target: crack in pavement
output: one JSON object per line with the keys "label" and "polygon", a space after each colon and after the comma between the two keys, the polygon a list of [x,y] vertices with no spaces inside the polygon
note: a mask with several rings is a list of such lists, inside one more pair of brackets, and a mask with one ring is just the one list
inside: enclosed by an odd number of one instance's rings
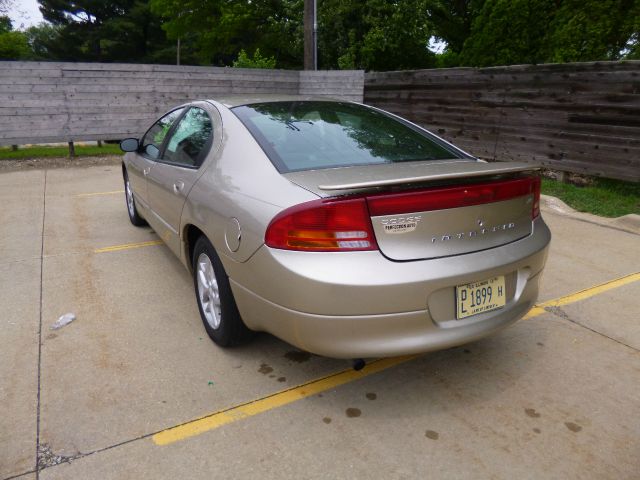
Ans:
{"label": "crack in pavement", "polygon": [[640,352],[640,350],[634,347],[619,340],[609,336],[592,328],[581,323],[577,320],[571,318],[561,307],[557,306],[549,306],[544,308],[545,311],[555,316],[568,321],[573,324],[590,331],[594,333],[610,340],[614,342],[629,348],[637,352]]}
{"label": "crack in pavement", "polygon": [[39,301],[39,317],[38,338],[37,393],[36,439],[35,454],[35,462],[36,480],[39,480],[39,472],[38,470],[40,458],[40,424],[41,402],[41,371],[42,349],[42,325],[43,295],[43,275],[44,253],[45,230],[46,208],[47,180],[47,170],[44,170],[44,177],[43,200],[42,225],[42,231],[40,259],[40,278]]}

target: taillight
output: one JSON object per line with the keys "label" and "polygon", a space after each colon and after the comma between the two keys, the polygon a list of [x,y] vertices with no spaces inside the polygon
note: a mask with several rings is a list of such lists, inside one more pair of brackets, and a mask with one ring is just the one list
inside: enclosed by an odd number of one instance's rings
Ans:
{"label": "taillight", "polygon": [[528,177],[524,178],[460,186],[433,188],[393,194],[384,194],[368,196],[367,201],[371,216],[381,216],[421,212],[462,207],[496,202],[533,194],[532,218],[538,217],[539,213],[540,181],[539,177]]}
{"label": "taillight", "polygon": [[537,218],[540,214],[540,205],[541,183],[541,179],[538,177],[532,177],[532,186],[534,198],[533,197],[532,215],[532,219]]}
{"label": "taillight", "polygon": [[365,198],[354,199],[327,199],[312,201],[289,208],[279,213],[270,223],[265,233],[265,244],[270,247],[279,249],[309,251],[351,251],[376,250],[377,247]]}

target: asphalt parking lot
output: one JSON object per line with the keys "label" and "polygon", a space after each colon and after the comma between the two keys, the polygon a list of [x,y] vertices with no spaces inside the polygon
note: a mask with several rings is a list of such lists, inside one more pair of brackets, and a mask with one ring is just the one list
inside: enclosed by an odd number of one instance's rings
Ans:
{"label": "asphalt parking lot", "polygon": [[[640,468],[640,235],[592,224],[545,209],[543,214],[554,235],[539,304],[526,319],[481,342],[440,352],[375,362],[357,374],[347,362],[307,355],[270,336],[262,334],[245,347],[223,351],[209,341],[199,319],[189,274],[149,228],[134,228],[126,217],[119,165],[0,173],[0,479],[253,478],[487,478],[638,479]],[[76,314],[75,322],[55,331],[49,327],[67,311]]]}

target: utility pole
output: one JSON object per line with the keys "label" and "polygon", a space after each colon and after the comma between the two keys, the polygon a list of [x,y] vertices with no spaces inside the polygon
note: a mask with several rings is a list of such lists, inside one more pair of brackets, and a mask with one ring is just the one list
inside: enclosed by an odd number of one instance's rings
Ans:
{"label": "utility pole", "polygon": [[317,70],[317,0],[304,0],[304,70]]}

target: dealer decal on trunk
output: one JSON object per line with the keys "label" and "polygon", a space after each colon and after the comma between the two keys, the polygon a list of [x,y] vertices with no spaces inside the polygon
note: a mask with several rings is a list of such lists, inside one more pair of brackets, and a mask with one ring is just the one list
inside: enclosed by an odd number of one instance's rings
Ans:
{"label": "dealer decal on trunk", "polygon": [[382,220],[383,227],[386,234],[399,234],[408,233],[416,230],[418,223],[422,218],[419,214],[415,216],[404,217],[394,218],[388,218]]}

